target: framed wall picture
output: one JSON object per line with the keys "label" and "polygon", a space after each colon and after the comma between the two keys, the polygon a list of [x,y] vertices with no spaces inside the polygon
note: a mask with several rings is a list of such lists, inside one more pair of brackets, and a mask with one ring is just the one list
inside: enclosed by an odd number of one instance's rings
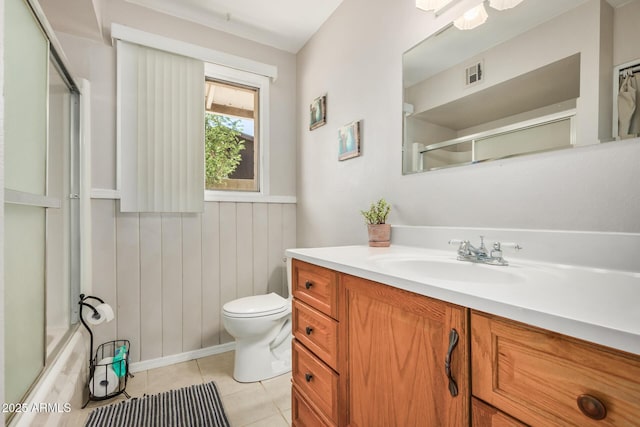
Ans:
{"label": "framed wall picture", "polygon": [[312,130],[317,128],[326,124],[326,95],[317,98],[311,103],[310,108],[310,120],[309,129]]}
{"label": "framed wall picture", "polygon": [[353,122],[341,127],[338,131],[339,153],[339,159],[340,161],[359,156],[361,152],[360,129],[360,125],[361,121],[355,121]]}

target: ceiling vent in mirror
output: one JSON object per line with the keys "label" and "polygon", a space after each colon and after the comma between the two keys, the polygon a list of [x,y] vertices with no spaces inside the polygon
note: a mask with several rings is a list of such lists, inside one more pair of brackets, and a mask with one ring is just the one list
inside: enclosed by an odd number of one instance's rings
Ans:
{"label": "ceiling vent in mirror", "polygon": [[473,64],[465,68],[465,86],[469,86],[477,84],[484,80],[484,73],[483,60]]}

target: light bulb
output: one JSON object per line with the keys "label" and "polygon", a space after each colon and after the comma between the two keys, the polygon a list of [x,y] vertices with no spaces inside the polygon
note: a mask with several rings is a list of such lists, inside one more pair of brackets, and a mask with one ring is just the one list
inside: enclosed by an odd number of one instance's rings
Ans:
{"label": "light bulb", "polygon": [[490,0],[489,5],[493,8],[497,10],[504,10],[512,8],[516,6],[522,2],[524,0]]}
{"label": "light bulb", "polygon": [[454,0],[416,0],[416,7],[423,10],[428,11],[432,11],[437,12],[445,7]]}
{"label": "light bulb", "polygon": [[482,3],[477,6],[467,11],[460,17],[454,20],[454,26],[461,30],[467,30],[475,28],[485,22],[488,16],[483,4]]}
{"label": "light bulb", "polygon": [[479,12],[478,8],[475,7],[471,9],[464,13],[464,19],[468,21],[471,20],[475,19],[478,16]]}

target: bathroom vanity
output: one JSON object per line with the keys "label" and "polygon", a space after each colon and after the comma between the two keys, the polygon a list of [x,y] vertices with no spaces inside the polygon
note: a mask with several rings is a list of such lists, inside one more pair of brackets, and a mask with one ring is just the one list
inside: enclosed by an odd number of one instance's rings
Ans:
{"label": "bathroom vanity", "polygon": [[[546,312],[517,303],[519,297],[529,301],[532,290],[546,292],[546,288],[529,282],[526,262],[506,267],[490,267],[486,283],[482,283],[484,269],[468,270],[480,278],[466,283],[461,279],[447,280],[437,275],[468,269],[467,265],[456,265],[455,254],[445,260],[439,251],[395,246],[384,248],[347,247],[288,250],[287,255],[293,257],[293,361],[292,418],[294,426],[501,426],[548,425],[611,426],[637,425],[640,419],[640,351],[636,351],[640,334],[631,329],[620,340],[630,342],[619,346],[598,338],[607,326],[597,321],[590,325],[583,321],[569,307],[565,319],[552,303]],[[579,296],[580,303],[594,312],[594,316],[616,316],[616,307],[591,306],[590,297]],[[416,270],[419,261],[425,261],[436,278],[432,279]],[[504,298],[492,297],[497,290],[510,294]],[[634,286],[639,276],[627,276]],[[439,263],[450,264],[438,270]],[[616,285],[608,283],[613,293]]]}

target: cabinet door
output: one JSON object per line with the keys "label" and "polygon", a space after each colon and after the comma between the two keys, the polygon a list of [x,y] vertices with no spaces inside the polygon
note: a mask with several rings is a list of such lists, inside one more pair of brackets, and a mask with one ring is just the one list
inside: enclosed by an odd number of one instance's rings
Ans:
{"label": "cabinet door", "polygon": [[[340,300],[340,325],[341,395],[346,402],[346,425],[364,427],[389,426],[469,426],[469,382],[468,309],[344,274],[342,278],[342,294]],[[458,342],[450,354],[450,373],[457,386],[457,395],[452,397],[450,380],[445,369],[452,329],[458,334]]]}
{"label": "cabinet door", "polygon": [[536,426],[577,426],[581,427],[628,426],[640,426],[640,356],[627,354],[600,346],[490,315],[474,312],[471,317],[472,339],[472,349],[473,395],[528,424]]}

